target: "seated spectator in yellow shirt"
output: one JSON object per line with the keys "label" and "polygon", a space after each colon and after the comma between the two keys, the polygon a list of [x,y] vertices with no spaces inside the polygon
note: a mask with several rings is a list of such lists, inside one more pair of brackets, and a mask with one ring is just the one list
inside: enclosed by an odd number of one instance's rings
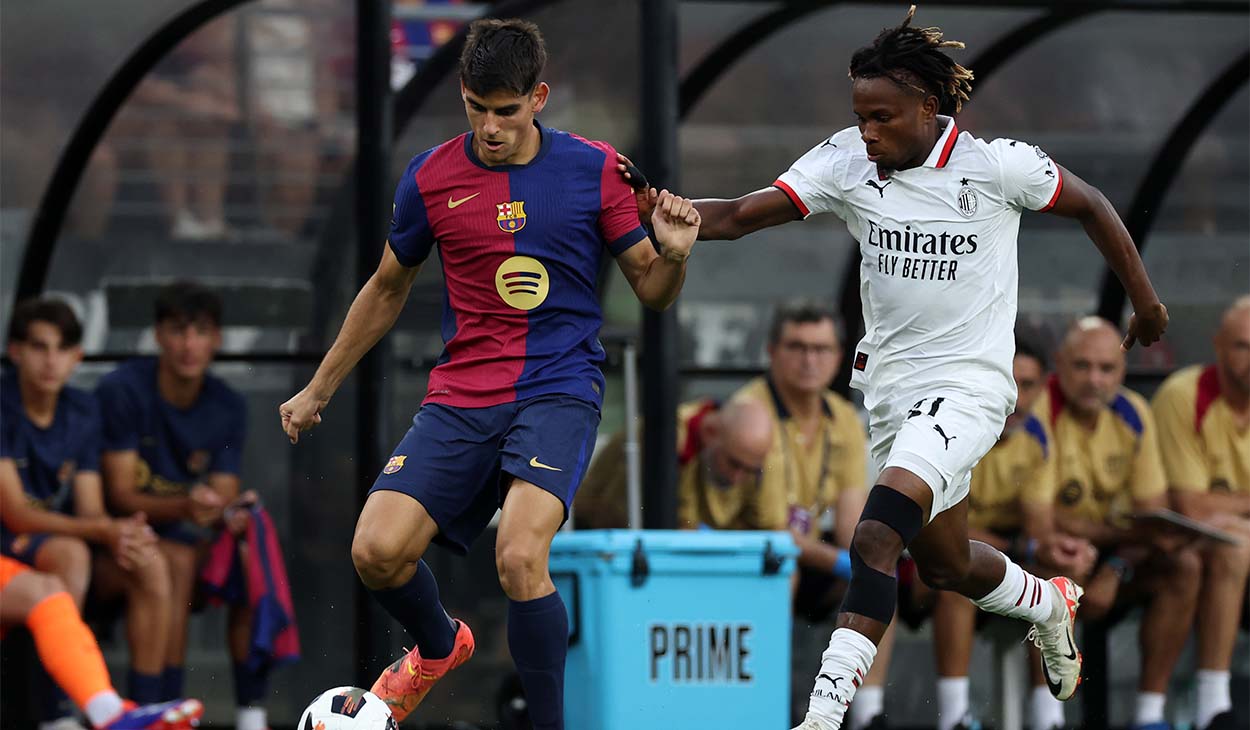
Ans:
{"label": "seated spectator in yellow shirt", "polygon": [[1202,566],[1197,551],[1173,535],[1131,527],[1131,513],[1165,507],[1167,494],[1153,416],[1144,398],[1122,387],[1126,367],[1119,330],[1103,319],[1088,316],[1069,328],[1057,356],[1057,375],[1051,378],[1036,407],[1056,455],[1058,494],[1056,505],[1056,526],[1062,531],[1089,539],[1100,551],[1101,562],[1086,585],[1080,616],[1091,621],[1109,616],[1113,609],[1145,603],[1140,636],[1142,662],[1133,728],[1165,728],[1163,709],[1168,681],[1189,634],[1195,613]]}
{"label": "seated spectator in yellow shirt", "polygon": [[730,401],[719,407],[709,403],[684,407],[679,413],[678,526],[683,529],[717,529],[770,530],[783,529],[782,513],[761,489],[762,465],[772,441],[772,426],[765,408],[758,401]]}
{"label": "seated spectator in yellow shirt", "polygon": [[[701,399],[681,405],[678,410],[678,526],[683,528],[771,530],[784,529],[784,510],[776,509],[772,514],[763,509],[760,492],[760,474],[765,457],[772,442],[772,426],[765,407],[754,401],[733,402],[722,406],[712,399]],[[616,434],[592,461],[575,501],[574,520],[580,529],[618,528],[627,526],[626,504],[625,435],[623,431]]]}
{"label": "seated spectator in yellow shirt", "polygon": [[1162,455],[1173,504],[1178,511],[1242,538],[1242,545],[1205,544],[1201,552],[1204,567],[1197,611],[1196,729],[1221,730],[1234,728],[1230,686],[1230,667],[1239,624],[1246,616],[1247,575],[1250,570],[1250,296],[1242,296],[1224,314],[1214,341],[1215,364],[1186,367],[1165,380],[1152,402]]}

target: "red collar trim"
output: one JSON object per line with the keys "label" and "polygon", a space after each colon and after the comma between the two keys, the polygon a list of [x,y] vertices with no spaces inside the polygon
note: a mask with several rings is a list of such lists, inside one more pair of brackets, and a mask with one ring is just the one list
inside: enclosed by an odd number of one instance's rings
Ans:
{"label": "red collar trim", "polygon": [[959,133],[959,131],[953,118],[949,124],[950,130],[940,155],[935,165],[938,169],[945,167],[948,162]]}
{"label": "red collar trim", "polygon": [[1195,431],[1200,432],[1204,418],[1208,413],[1215,400],[1221,395],[1220,383],[1216,366],[1214,364],[1205,368],[1199,377],[1197,384],[1197,392],[1195,414]]}
{"label": "red collar trim", "polygon": [[1047,382],[1047,386],[1050,399],[1050,408],[1049,419],[1053,429],[1063,409],[1066,404],[1066,400],[1058,381],[1057,375],[1051,374]]}
{"label": "red collar trim", "polygon": [[713,400],[709,400],[700,407],[688,420],[686,426],[686,435],[683,449],[679,456],[679,465],[684,466],[697,457],[703,448],[700,432],[701,422],[707,415],[718,409],[718,403]]}

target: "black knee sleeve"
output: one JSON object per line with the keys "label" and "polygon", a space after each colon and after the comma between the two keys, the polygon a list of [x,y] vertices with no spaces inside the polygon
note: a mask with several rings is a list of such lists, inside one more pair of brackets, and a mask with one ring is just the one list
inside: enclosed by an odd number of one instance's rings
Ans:
{"label": "black knee sleeve", "polygon": [[877,485],[872,488],[867,499],[859,521],[863,522],[869,520],[880,522],[894,530],[902,539],[904,547],[911,543],[923,527],[923,512],[921,506],[899,491],[882,485]]}
{"label": "black knee sleeve", "polygon": [[851,579],[840,611],[858,614],[888,625],[893,617],[897,599],[897,580],[895,576],[885,574],[867,565],[852,545],[850,550],[851,566]]}

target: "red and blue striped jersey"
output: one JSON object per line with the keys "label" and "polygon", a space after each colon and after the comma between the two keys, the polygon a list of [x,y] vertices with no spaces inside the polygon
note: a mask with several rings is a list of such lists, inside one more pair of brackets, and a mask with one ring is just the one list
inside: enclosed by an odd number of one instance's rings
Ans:
{"label": "red and blue striped jersey", "polygon": [[397,187],[389,244],[399,262],[407,267],[423,263],[437,243],[445,281],[442,333],[445,346],[430,376],[425,402],[462,407],[486,407],[546,394],[567,394],[601,405],[604,380],[600,367],[605,355],[598,339],[602,316],[597,294],[597,282],[604,249],[616,256],[645,239],[632,191],[616,171],[616,151],[609,145],[537,125],[541,135],[540,151],[525,165],[486,166],[476,158],[470,132],[413,157]]}

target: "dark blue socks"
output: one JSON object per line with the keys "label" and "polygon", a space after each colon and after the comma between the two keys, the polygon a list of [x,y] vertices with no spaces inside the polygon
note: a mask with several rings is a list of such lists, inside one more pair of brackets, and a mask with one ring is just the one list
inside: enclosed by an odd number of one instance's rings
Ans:
{"label": "dark blue socks", "polygon": [[247,662],[233,664],[233,673],[236,707],[243,708],[263,705],[261,701],[267,693],[268,685],[268,667],[262,667],[255,670],[249,669]]}
{"label": "dark blue socks", "polygon": [[153,704],[163,700],[163,674],[143,674],[131,669],[128,676],[129,699],[141,705],[146,704]]}
{"label": "dark blue socks", "polygon": [[414,640],[423,658],[440,659],[450,655],[454,646],[456,626],[445,611],[441,603],[437,583],[424,560],[418,562],[417,569],[412,578],[402,586],[371,592],[388,613],[400,623]]}
{"label": "dark blue socks", "polygon": [[564,674],[568,645],[568,618],[565,606],[558,591],[541,598],[522,602],[510,601],[507,631],[509,647],[525,692],[531,722],[534,730],[564,730],[563,705]]}
{"label": "dark blue socks", "polygon": [[161,677],[162,691],[162,701],[169,701],[181,698],[184,686],[184,666],[166,666]]}

